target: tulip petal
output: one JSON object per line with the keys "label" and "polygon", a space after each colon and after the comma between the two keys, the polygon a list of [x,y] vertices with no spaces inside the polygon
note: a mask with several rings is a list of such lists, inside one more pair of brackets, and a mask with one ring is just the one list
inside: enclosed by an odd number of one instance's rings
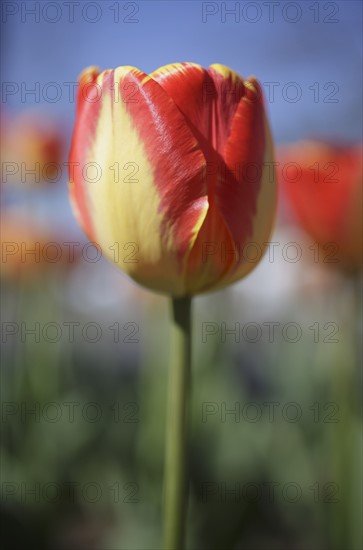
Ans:
{"label": "tulip petal", "polygon": [[[101,180],[86,184],[79,171],[75,187],[80,190],[73,194],[83,220],[92,221],[94,240],[100,243],[106,254],[113,256],[114,250],[107,252],[121,238],[123,246],[132,245],[137,254],[129,261],[125,261],[125,252],[118,260],[122,268],[137,280],[156,290],[178,294],[184,294],[182,271],[185,256],[192,246],[208,209],[207,186],[205,179],[206,161],[197,141],[173,101],[153,79],[134,67],[121,67],[113,71],[105,72],[98,76],[97,82],[102,91],[102,101],[96,118],[91,111],[84,110],[79,117],[79,132],[82,136],[89,130],[87,140],[73,149],[74,160],[77,153],[87,162],[97,162],[102,172]],[[115,170],[119,168],[119,181],[115,181]],[[88,120],[88,116],[93,118],[92,123]],[[87,198],[83,193],[86,188]]]}
{"label": "tulip petal", "polygon": [[207,70],[195,63],[177,63],[164,66],[153,72],[150,76],[161,85],[166,92],[173,100],[185,117],[194,134],[197,138],[206,157],[209,161],[211,145],[213,149],[222,153],[225,142],[229,134],[234,114],[241,98],[244,94],[244,84],[239,75],[226,67],[219,65],[213,65]]}
{"label": "tulip petal", "polygon": [[90,138],[94,135],[101,105],[100,101],[92,101],[92,90],[96,89],[96,80],[100,72],[97,67],[92,66],[85,69],[80,75],[77,99],[77,121],[74,130],[70,154],[69,181],[69,190],[72,207],[79,222],[88,237],[92,240],[94,239],[94,231],[87,198],[87,184],[84,180],[82,173],[83,169],[86,164],[86,155],[90,145]]}
{"label": "tulip petal", "polygon": [[224,148],[223,157],[226,169],[219,177],[216,189],[216,201],[235,242],[242,243],[252,235],[253,220],[256,213],[257,200],[260,190],[265,150],[265,120],[261,89],[256,81],[246,81],[247,94],[241,99],[233,121],[230,134]]}
{"label": "tulip petal", "polygon": [[[270,234],[276,197],[276,183],[274,179],[272,144],[267,121],[265,117],[261,91],[257,82],[252,79],[245,82],[245,94],[240,101],[232,122],[229,135],[225,143],[222,156],[217,154],[211,168],[215,176],[213,180],[211,173],[208,191],[209,211],[190,255],[189,267],[191,284],[195,283],[197,276],[194,272],[200,275],[199,283],[203,290],[219,288],[241,277],[240,273],[246,274],[257,264],[266,246],[265,242]],[[205,263],[202,270],[196,269],[201,260]],[[255,250],[254,261],[250,259],[251,249]],[[243,253],[248,246],[248,254]]]}
{"label": "tulip petal", "polygon": [[[186,268],[187,289],[191,293],[206,289],[213,285],[234,267],[235,261],[235,249],[232,233],[226,223],[228,216],[222,209],[226,202],[222,200],[220,205],[217,199],[218,187],[226,188],[225,180],[231,176],[222,156],[233,127],[235,115],[245,93],[244,83],[237,73],[222,65],[212,65],[207,71],[199,65],[191,63],[180,63],[162,67],[150,75],[157,81],[173,99],[185,117],[208,161],[207,170],[209,210],[189,256]],[[243,139],[249,138],[250,126],[243,130]],[[228,207],[237,210],[234,205]]]}
{"label": "tulip petal", "polygon": [[277,200],[277,178],[275,170],[273,143],[269,125],[266,117],[264,117],[264,155],[262,161],[256,164],[259,168],[257,173],[259,174],[258,183],[253,176],[250,181],[245,182],[241,181],[241,190],[235,198],[236,203],[241,205],[240,211],[246,220],[248,220],[248,224],[241,224],[240,235],[238,239],[237,215],[233,209],[230,210],[231,215],[227,222],[233,235],[237,251],[235,264],[225,278],[220,281],[217,287],[221,287],[239,280],[253,270],[259,262],[268,245],[268,241],[274,224]]}

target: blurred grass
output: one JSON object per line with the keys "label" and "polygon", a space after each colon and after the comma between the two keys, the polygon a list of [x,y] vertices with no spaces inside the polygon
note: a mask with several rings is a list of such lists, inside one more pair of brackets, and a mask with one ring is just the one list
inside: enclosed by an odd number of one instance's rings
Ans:
{"label": "blurred grass", "polygon": [[[252,298],[234,289],[194,300],[194,344],[190,463],[191,486],[188,525],[188,549],[309,549],[356,550],[360,547],[362,430],[359,362],[357,356],[357,315],[356,292],[349,280],[341,280],[339,286],[295,298],[284,304],[275,320],[283,324],[292,320],[307,328],[315,320],[339,322],[339,343],[313,343],[312,334],[293,344],[277,338],[275,342],[234,342],[231,336],[224,344],[218,336],[202,342],[200,325],[205,321],[228,322],[271,321],[260,310],[251,318]],[[139,343],[113,343],[108,327],[114,322],[114,311],[79,311],[67,297],[74,273],[48,273],[34,281],[7,282],[3,287],[2,320],[28,324],[71,321],[99,323],[105,336],[98,343],[88,343],[78,337],[71,343],[63,338],[58,343],[37,342],[30,336],[22,343],[19,336],[9,337],[3,345],[2,380],[3,408],[1,458],[4,527],[2,536],[6,548],[67,549],[117,549],[160,548],[166,385],[169,349],[167,304],[164,298],[145,299],[144,292],[121,319],[138,319]],[[239,421],[231,414],[223,415],[223,402],[228,410],[251,403],[264,413],[256,423],[243,414]],[[54,402],[62,408],[61,418],[49,421],[57,409],[48,408],[48,416],[20,415],[21,403],[30,408],[37,402],[40,410]],[[304,414],[296,423],[281,415],[284,404],[296,402]],[[289,502],[282,489],[296,483],[302,492],[297,502]],[[38,485],[50,492],[38,498],[24,491]],[[269,420],[265,403],[277,402],[273,421]],[[65,403],[76,403],[74,422],[70,420]],[[206,403],[214,404],[213,414],[204,417]],[[75,487],[73,501],[66,489],[71,483]],[[253,484],[263,493],[255,500]],[[98,409],[103,411],[99,419],[91,421]],[[266,490],[275,484],[274,499]],[[237,488],[243,495],[225,492]],[[15,409],[5,409],[9,401]],[[85,418],[81,411],[87,406]]]}

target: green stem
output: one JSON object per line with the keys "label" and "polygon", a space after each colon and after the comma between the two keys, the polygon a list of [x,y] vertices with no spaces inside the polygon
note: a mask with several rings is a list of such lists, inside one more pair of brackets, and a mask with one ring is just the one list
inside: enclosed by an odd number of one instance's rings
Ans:
{"label": "green stem", "polygon": [[191,343],[191,298],[186,297],[172,299],[172,343],[171,360],[169,376],[166,440],[165,471],[165,485],[164,550],[184,550],[184,531],[188,494],[187,467],[188,427],[188,408],[190,381]]}

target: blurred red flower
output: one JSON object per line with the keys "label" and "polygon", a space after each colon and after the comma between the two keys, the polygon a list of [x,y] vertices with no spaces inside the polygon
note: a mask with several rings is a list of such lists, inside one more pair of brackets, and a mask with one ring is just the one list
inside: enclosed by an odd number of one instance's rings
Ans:
{"label": "blurred red flower", "polygon": [[302,141],[280,149],[278,153],[278,173],[283,192],[298,221],[307,233],[320,245],[325,246],[329,243],[334,245],[335,249],[334,255],[337,260],[336,265],[350,271],[358,270],[362,263],[362,146],[344,147],[316,141]]}

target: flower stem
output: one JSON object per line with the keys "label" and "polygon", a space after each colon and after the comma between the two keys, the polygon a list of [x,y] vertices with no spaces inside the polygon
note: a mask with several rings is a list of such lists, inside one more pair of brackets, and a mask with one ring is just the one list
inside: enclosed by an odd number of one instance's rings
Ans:
{"label": "flower stem", "polygon": [[191,297],[172,298],[172,350],[169,377],[166,437],[165,476],[164,550],[184,550],[184,531],[188,494],[187,466],[188,428],[188,408],[190,381],[191,343]]}

